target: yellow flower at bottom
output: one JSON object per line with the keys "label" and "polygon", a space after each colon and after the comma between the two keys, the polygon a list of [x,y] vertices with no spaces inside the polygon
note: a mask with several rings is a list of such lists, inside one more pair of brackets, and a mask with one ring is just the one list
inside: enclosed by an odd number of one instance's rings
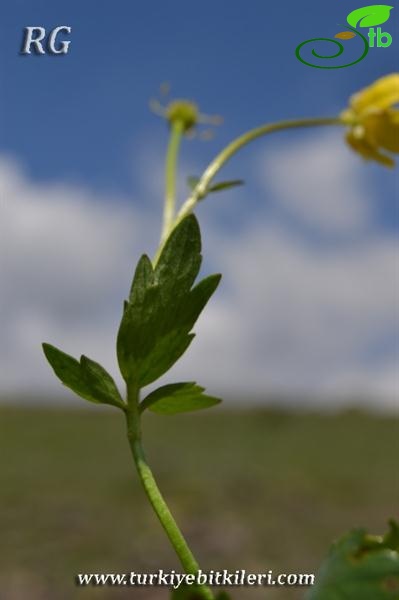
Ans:
{"label": "yellow flower at bottom", "polygon": [[349,107],[341,115],[342,120],[350,127],[346,136],[347,143],[366,160],[374,160],[388,167],[393,167],[395,163],[388,153],[399,153],[399,111],[393,107],[399,103],[399,73],[394,73],[381,78],[368,87],[362,90],[350,98]]}

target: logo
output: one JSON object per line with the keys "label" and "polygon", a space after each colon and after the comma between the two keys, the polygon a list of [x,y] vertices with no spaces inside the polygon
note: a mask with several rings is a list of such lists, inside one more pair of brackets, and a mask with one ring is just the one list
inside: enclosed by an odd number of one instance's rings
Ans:
{"label": "logo", "polygon": [[70,42],[70,40],[58,42],[57,39],[58,35],[70,34],[72,30],[70,26],[59,26],[50,31],[46,40],[46,32],[45,27],[35,26],[33,27],[25,27],[24,32],[21,50],[21,55],[29,55],[33,53],[39,55],[46,55],[46,49],[48,53],[54,55],[64,55],[68,53]]}
{"label": "logo", "polygon": [[[380,26],[387,22],[390,16],[390,12],[393,7],[386,5],[371,5],[354,10],[347,17],[348,26],[345,26],[345,30],[338,33],[333,37],[336,39],[326,38],[315,38],[305,41],[298,45],[295,52],[298,60],[304,64],[313,68],[328,69],[335,69],[348,67],[357,64],[367,56],[370,48],[388,48],[392,43],[392,35],[386,31],[383,31]],[[315,64],[309,60],[313,61],[313,57],[322,61],[329,61],[332,59],[336,59],[342,55],[346,49],[344,45],[340,40],[346,42],[355,38],[359,39],[360,46],[360,56],[356,58],[356,56],[349,62],[345,64]],[[313,47],[309,59],[304,57],[306,52],[305,47],[311,44],[313,45],[318,42],[323,42],[335,45],[335,53],[327,55],[319,54]]]}

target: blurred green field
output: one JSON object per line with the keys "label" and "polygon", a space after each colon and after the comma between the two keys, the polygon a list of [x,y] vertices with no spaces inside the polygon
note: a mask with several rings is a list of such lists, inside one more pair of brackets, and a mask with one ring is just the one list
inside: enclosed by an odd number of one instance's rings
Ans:
{"label": "blurred green field", "polygon": [[[317,569],[332,539],[351,528],[363,526],[374,532],[384,532],[387,518],[398,514],[398,420],[352,412],[333,416],[265,410],[226,412],[215,410],[207,413],[175,417],[146,416],[144,445],[162,489],[204,569],[247,569],[252,571],[311,572]],[[11,408],[0,408],[0,510],[1,541],[0,600],[97,600],[131,598],[146,600],[168,598],[167,589],[76,588],[73,577],[80,572],[151,572],[159,568],[179,570],[178,563],[138,484],[125,438],[123,418],[114,411],[53,409]],[[234,599],[292,600],[303,597],[303,590],[284,588],[250,588],[235,591]]]}

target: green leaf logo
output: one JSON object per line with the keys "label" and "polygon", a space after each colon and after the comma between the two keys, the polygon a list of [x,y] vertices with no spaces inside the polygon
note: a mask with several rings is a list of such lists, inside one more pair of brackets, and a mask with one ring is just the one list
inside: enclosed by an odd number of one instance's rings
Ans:
{"label": "green leaf logo", "polygon": [[383,24],[389,19],[391,10],[394,6],[382,5],[371,5],[354,10],[348,15],[347,20],[350,26],[356,28],[357,26],[362,27],[371,27]]}

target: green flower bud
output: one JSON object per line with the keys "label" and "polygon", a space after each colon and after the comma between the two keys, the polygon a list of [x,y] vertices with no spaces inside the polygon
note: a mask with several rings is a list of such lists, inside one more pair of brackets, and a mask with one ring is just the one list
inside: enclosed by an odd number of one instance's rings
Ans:
{"label": "green flower bud", "polygon": [[184,100],[174,100],[166,108],[166,117],[169,123],[172,124],[179,121],[183,124],[183,131],[187,132],[194,128],[198,122],[199,118],[198,108],[196,104],[192,102]]}

